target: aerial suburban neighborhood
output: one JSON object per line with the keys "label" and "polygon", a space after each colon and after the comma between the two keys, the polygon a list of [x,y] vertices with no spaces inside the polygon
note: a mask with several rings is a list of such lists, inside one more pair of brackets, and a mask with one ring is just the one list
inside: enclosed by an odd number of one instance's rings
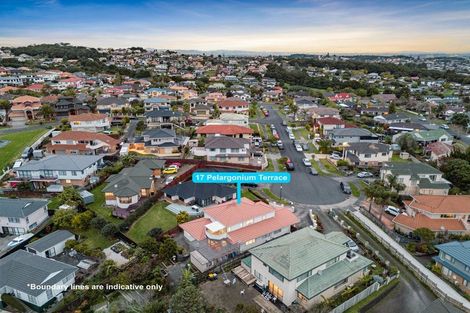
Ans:
{"label": "aerial suburban neighborhood", "polygon": [[[140,46],[107,48],[65,43],[7,44],[0,36],[0,312],[170,312],[174,313],[233,312],[312,312],[329,313],[358,312],[453,313],[470,312],[470,58],[469,54],[407,53],[267,53],[144,48]],[[288,183],[244,182],[198,182],[193,177],[202,174],[243,176],[258,173],[289,176]],[[37,7],[60,5],[63,1],[43,2]]]}

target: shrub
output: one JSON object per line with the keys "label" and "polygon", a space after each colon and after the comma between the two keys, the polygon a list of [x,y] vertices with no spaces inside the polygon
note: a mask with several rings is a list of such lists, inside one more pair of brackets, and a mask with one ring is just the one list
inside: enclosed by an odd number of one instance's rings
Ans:
{"label": "shrub", "polygon": [[413,253],[416,252],[416,244],[414,243],[408,243],[406,246],[406,248],[408,251]]}
{"label": "shrub", "polygon": [[116,235],[119,231],[118,227],[115,225],[111,223],[107,223],[101,230],[101,234],[106,237],[112,237]]}
{"label": "shrub", "polygon": [[21,302],[21,301],[14,297],[8,294],[2,294],[1,299],[2,301],[16,310],[20,312],[27,312],[26,308],[24,306]]}
{"label": "shrub", "polygon": [[96,229],[101,230],[107,223],[107,221],[103,218],[98,216],[94,218],[90,221],[91,228],[92,227]]}

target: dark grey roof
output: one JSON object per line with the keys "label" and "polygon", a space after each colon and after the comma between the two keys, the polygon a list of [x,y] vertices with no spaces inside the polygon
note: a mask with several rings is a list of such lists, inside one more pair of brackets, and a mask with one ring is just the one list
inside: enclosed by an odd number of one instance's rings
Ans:
{"label": "dark grey roof", "polygon": [[71,171],[73,170],[80,171],[86,169],[94,163],[104,158],[103,156],[97,155],[51,155],[39,160],[33,160],[18,168],[16,170],[32,171],[43,170],[67,170]]}
{"label": "dark grey roof", "polygon": [[384,165],[384,169],[388,169],[395,175],[408,175],[429,174],[443,174],[439,170],[427,164],[419,162],[389,162]]}
{"label": "dark grey roof", "polygon": [[210,137],[206,139],[205,146],[207,148],[243,148],[245,144],[249,144],[250,140],[243,138],[237,138],[222,136],[217,136],[213,137]]}
{"label": "dark grey roof", "polygon": [[138,162],[138,165],[142,165],[150,169],[161,169],[165,167],[166,160],[156,159],[151,159],[145,158],[147,159],[143,159]]}
{"label": "dark grey roof", "polygon": [[29,248],[33,249],[38,252],[42,252],[47,250],[57,244],[72,237],[75,239],[75,235],[69,231],[67,230],[58,230],[56,231],[51,233],[27,245],[26,247]]}
{"label": "dark grey roof", "polygon": [[463,313],[465,312],[457,308],[450,303],[446,301],[439,298],[435,300],[420,313]]}
{"label": "dark grey roof", "polygon": [[427,130],[428,128],[424,125],[419,123],[411,122],[402,122],[398,123],[391,123],[389,126],[389,128],[397,128],[410,129],[414,130],[416,129],[423,130]]}
{"label": "dark grey roof", "polygon": [[38,210],[41,209],[47,205],[48,201],[46,200],[19,199],[0,198],[0,216],[5,217],[16,217],[21,218],[26,217]]}
{"label": "dark grey roof", "polygon": [[346,148],[350,151],[354,151],[358,154],[364,154],[385,153],[389,151],[391,147],[387,144],[379,143],[357,142],[358,143],[351,143],[349,144],[349,148]]}
{"label": "dark grey roof", "polygon": [[161,109],[157,109],[159,110],[154,110],[144,113],[145,117],[179,117],[182,115],[181,112],[176,112],[169,110]]}
{"label": "dark grey roof", "polygon": [[0,288],[7,286],[36,297],[46,291],[40,288],[35,289],[29,288],[30,284],[49,286],[60,283],[64,278],[78,270],[76,267],[57,261],[39,256],[22,250],[18,250],[0,260]]}
{"label": "dark grey roof", "polygon": [[149,129],[143,132],[143,136],[148,136],[151,138],[162,138],[175,137],[176,135],[175,131],[171,129],[157,128],[152,128],[154,129]]}
{"label": "dark grey roof", "polygon": [[363,128],[362,128],[338,128],[330,131],[330,134],[334,136],[377,136],[368,130]]}
{"label": "dark grey roof", "polygon": [[97,105],[110,105],[115,104],[119,106],[121,105],[125,105],[128,101],[128,100],[124,98],[114,97],[103,97],[97,101]]}
{"label": "dark grey roof", "polygon": [[227,197],[233,195],[236,191],[236,189],[225,185],[219,184],[197,184],[189,181],[164,189],[165,194],[169,196],[173,196],[177,195],[183,199],[187,199],[193,197],[197,199],[205,199],[210,198],[214,196],[221,197]]}
{"label": "dark grey roof", "polygon": [[112,192],[115,196],[126,197],[133,196],[139,194],[140,190],[144,188],[147,189],[151,187],[153,181],[152,176],[153,173],[151,169],[147,168],[144,163],[139,162],[136,166],[129,168],[124,168],[120,173],[112,175],[106,180],[107,184],[103,191],[104,192]]}

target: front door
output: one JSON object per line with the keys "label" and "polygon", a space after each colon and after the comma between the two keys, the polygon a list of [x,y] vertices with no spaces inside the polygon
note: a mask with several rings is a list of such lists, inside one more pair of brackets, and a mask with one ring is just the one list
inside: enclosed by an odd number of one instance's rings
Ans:
{"label": "front door", "polygon": [[269,292],[277,298],[277,299],[282,300],[283,296],[283,290],[276,285],[271,281],[268,281],[268,288]]}

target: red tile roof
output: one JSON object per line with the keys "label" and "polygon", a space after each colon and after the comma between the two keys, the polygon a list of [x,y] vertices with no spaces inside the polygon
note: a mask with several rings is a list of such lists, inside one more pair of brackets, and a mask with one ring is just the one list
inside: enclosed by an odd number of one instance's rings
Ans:
{"label": "red tile roof", "polygon": [[192,237],[199,241],[204,239],[206,238],[205,231],[205,227],[206,225],[211,223],[211,220],[207,218],[199,218],[179,225],[179,227],[183,229],[184,231],[189,233]]}
{"label": "red tile roof", "polygon": [[71,140],[78,141],[85,140],[83,141],[95,140],[99,140],[111,146],[115,146],[120,143],[120,141],[112,137],[105,134],[100,133],[96,133],[81,131],[64,131],[52,138],[52,140],[56,141],[57,140]]}
{"label": "red tile roof", "polygon": [[69,119],[70,122],[75,121],[94,121],[101,120],[107,118],[107,116],[106,114],[94,113],[82,113],[84,114],[74,115],[70,115],[68,119]]}
{"label": "red tile roof", "polygon": [[344,121],[340,119],[333,117],[320,117],[322,118],[317,118],[316,120],[318,124],[327,125],[345,125]]}
{"label": "red tile roof", "polygon": [[219,134],[224,135],[245,134],[252,134],[253,130],[250,128],[242,126],[236,125],[208,125],[200,127],[196,130],[197,135],[198,134]]}
{"label": "red tile roof", "polygon": [[262,221],[240,229],[234,231],[229,233],[229,238],[232,243],[243,243],[270,233],[276,230],[291,226],[299,222],[299,220],[296,215],[289,210],[290,209],[276,209],[274,217]]}
{"label": "red tile roof", "polygon": [[455,219],[446,218],[432,219],[423,214],[417,214],[413,217],[403,214],[397,216],[391,221],[396,224],[402,225],[412,230],[419,228],[427,228],[435,232],[439,232],[444,230],[449,231],[465,231],[466,229],[464,225],[461,220]]}
{"label": "red tile roof", "polygon": [[461,213],[466,214],[470,214],[470,195],[415,195],[412,200],[404,201],[405,205],[410,207],[414,209],[420,210],[432,213],[448,214]]}
{"label": "red tile roof", "polygon": [[227,99],[219,101],[218,106],[221,107],[230,107],[239,106],[248,107],[249,105],[249,103],[245,101],[238,99],[228,98],[230,99]]}
{"label": "red tile roof", "polygon": [[13,99],[12,103],[15,104],[19,104],[27,102],[38,103],[40,102],[40,99],[36,97],[25,95],[26,96],[21,96],[14,99]]}
{"label": "red tile roof", "polygon": [[208,207],[204,210],[205,214],[210,217],[214,220],[219,222],[227,227],[229,227],[254,218],[260,216],[267,214],[274,211],[275,209],[267,204],[263,202],[254,202],[251,200],[243,197],[238,205],[235,199],[224,203],[215,205]]}

